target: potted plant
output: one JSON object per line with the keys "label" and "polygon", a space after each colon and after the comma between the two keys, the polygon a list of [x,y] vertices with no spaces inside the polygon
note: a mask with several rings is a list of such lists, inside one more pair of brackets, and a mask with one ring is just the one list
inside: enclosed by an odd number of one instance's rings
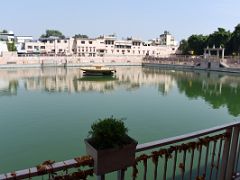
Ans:
{"label": "potted plant", "polygon": [[87,155],[88,154],[93,157],[94,161],[94,173],[98,175],[102,175],[114,171],[124,169],[129,166],[133,165],[135,160],[135,152],[137,144],[137,141],[136,141],[127,135],[127,130],[122,119],[118,119],[111,117],[110,118],[100,119],[96,122],[91,125],[91,129],[89,132],[90,138],[85,139]]}

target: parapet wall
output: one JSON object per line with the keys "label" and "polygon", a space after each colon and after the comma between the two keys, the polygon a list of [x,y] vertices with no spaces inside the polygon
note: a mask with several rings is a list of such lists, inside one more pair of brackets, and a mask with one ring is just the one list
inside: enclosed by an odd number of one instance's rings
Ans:
{"label": "parapet wall", "polygon": [[3,67],[30,67],[51,66],[84,66],[97,64],[112,65],[141,65],[142,63],[142,56],[117,56],[97,57],[91,57],[65,56],[44,56],[26,57],[6,56],[2,56],[4,57],[0,57],[0,68]]}

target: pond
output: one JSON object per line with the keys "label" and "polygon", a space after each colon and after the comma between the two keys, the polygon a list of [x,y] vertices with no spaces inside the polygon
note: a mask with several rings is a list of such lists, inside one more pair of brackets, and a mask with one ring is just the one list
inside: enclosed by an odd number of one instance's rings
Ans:
{"label": "pond", "polygon": [[129,131],[130,136],[134,137],[138,142],[142,143],[191,132],[238,120],[240,113],[240,77],[234,74],[229,74],[199,71],[200,72],[167,70],[156,68],[139,67],[135,66],[131,67],[116,67],[117,73],[112,77],[83,77],[80,68],[60,68],[0,69],[0,173],[32,167],[48,159],[59,161],[73,158],[85,154],[84,138],[87,137],[91,124],[98,119],[112,116],[124,119]]}

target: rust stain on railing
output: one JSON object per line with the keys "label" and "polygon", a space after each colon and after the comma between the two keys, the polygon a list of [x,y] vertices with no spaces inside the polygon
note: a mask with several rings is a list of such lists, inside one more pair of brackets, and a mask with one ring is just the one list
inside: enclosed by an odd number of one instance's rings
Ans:
{"label": "rust stain on railing", "polygon": [[[175,177],[177,157],[177,153],[183,153],[182,160],[179,164],[178,167],[180,169],[181,175],[181,179],[185,179],[186,165],[186,153],[193,153],[191,154],[190,175],[191,173],[190,178],[192,175],[192,167],[194,155],[194,150],[196,149],[200,152],[199,154],[201,158],[201,156],[202,146],[206,147],[207,151],[209,151],[209,143],[214,141],[214,145],[218,140],[223,140],[230,137],[228,133],[224,133],[212,136],[207,136],[203,138],[200,138],[196,141],[189,142],[187,143],[183,143],[179,145],[171,146],[167,148],[162,148],[157,151],[150,152],[152,153],[148,155],[147,154],[143,154],[137,157],[135,163],[133,167],[133,179],[136,179],[139,171],[137,167],[137,165],[141,162],[143,162],[144,168],[144,178],[142,179],[146,179],[147,165],[147,160],[151,158],[154,165],[154,179],[157,179],[157,170],[159,159],[160,158],[164,158],[164,165],[163,170],[164,168],[162,179],[166,179],[167,177],[167,168],[168,160],[173,158],[171,157],[175,156],[174,161],[173,174],[172,178],[174,179]],[[203,175],[201,176],[198,175],[196,178],[205,177],[208,159],[208,153],[206,153],[205,160]],[[214,156],[212,156],[212,164],[214,160]],[[215,167],[216,169],[216,166],[211,166],[211,170]],[[200,168],[200,166],[199,165],[198,168],[198,172]],[[215,149],[214,147],[214,152],[212,153],[215,153]]]}
{"label": "rust stain on railing", "polygon": [[[89,176],[93,176],[93,169],[90,167],[93,167],[93,161],[92,157],[88,156],[84,156],[80,157],[77,157],[73,159],[65,161],[55,163],[55,161],[49,160],[46,161],[40,164],[35,167],[27,169],[9,173],[0,175],[0,179],[3,180],[9,180],[31,178],[37,176],[49,175],[49,179],[77,179],[77,178],[81,179],[85,179]],[[72,168],[76,168],[85,167],[83,166],[87,166],[91,168],[92,169],[82,170],[78,169],[78,172],[68,173],[68,169]],[[57,175],[59,174],[55,173],[59,171],[65,171],[65,175]]]}

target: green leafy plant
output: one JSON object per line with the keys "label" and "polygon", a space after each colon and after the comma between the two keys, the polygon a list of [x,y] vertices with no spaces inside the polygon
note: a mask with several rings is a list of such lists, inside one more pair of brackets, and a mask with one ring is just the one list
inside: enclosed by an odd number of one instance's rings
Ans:
{"label": "green leafy plant", "polygon": [[113,117],[108,117],[110,118],[100,119],[96,122],[95,122],[91,125],[91,129],[89,132],[90,137],[89,142],[91,145],[97,149],[105,149],[109,148],[120,147],[133,141],[132,140],[127,134],[128,130],[127,128],[126,128],[122,119],[118,119]]}

